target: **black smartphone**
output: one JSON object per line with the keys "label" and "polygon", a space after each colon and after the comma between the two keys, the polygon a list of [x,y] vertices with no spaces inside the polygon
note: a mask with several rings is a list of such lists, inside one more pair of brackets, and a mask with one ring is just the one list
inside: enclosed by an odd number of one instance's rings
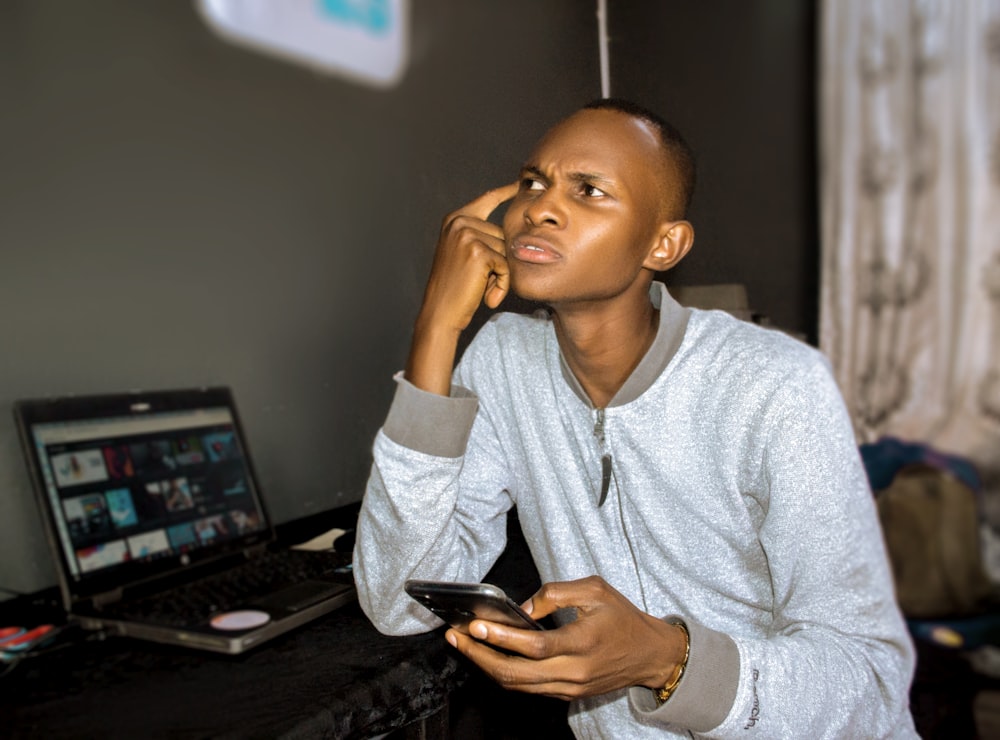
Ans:
{"label": "black smartphone", "polygon": [[543,626],[533,619],[499,587],[490,584],[429,581],[412,579],[405,582],[404,589],[411,597],[452,626],[467,634],[469,621],[478,618],[524,629],[543,630]]}

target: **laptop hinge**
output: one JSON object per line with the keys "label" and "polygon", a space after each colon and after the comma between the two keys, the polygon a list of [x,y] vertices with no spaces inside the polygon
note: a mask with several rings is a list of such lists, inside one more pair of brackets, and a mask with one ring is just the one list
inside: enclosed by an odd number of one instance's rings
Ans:
{"label": "laptop hinge", "polygon": [[92,598],[92,603],[95,608],[100,609],[106,605],[120,601],[123,594],[123,588],[119,588],[101,594]]}
{"label": "laptop hinge", "polygon": [[262,542],[262,543],[249,547],[244,551],[246,559],[252,559],[265,554],[268,548],[268,542]]}

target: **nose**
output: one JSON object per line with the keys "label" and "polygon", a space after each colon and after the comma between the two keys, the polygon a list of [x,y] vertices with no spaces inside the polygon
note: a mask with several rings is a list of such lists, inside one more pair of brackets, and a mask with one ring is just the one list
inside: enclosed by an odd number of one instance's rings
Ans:
{"label": "nose", "polygon": [[564,225],[566,216],[565,209],[555,188],[550,187],[534,196],[524,209],[524,218],[532,226],[546,225],[560,227]]}

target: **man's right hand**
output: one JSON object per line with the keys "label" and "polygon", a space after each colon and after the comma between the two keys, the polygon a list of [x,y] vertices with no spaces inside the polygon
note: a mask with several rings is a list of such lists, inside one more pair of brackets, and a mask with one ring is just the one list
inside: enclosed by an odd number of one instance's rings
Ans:
{"label": "man's right hand", "polygon": [[501,227],[486,221],[496,208],[516,195],[519,184],[514,183],[490,191],[445,218],[443,224],[421,310],[415,326],[406,376],[411,383],[424,390],[443,395],[449,395],[451,375],[460,334],[470,323],[481,302],[495,309],[509,292],[509,272],[505,251],[505,238]]}

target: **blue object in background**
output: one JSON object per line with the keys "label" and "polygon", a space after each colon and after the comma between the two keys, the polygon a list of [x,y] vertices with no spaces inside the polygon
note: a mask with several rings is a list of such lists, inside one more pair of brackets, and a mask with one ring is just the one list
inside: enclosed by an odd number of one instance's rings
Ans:
{"label": "blue object in background", "polygon": [[337,20],[350,24],[357,24],[374,34],[385,34],[391,27],[392,21],[391,12],[388,0],[319,0],[319,6],[321,13]]}
{"label": "blue object in background", "polygon": [[950,472],[966,484],[975,492],[980,492],[982,486],[978,471],[972,462],[959,456],[941,452],[925,444],[908,442],[887,435],[876,442],[863,444],[859,447],[865,469],[874,492],[888,488],[897,473],[905,465],[922,464]]}

